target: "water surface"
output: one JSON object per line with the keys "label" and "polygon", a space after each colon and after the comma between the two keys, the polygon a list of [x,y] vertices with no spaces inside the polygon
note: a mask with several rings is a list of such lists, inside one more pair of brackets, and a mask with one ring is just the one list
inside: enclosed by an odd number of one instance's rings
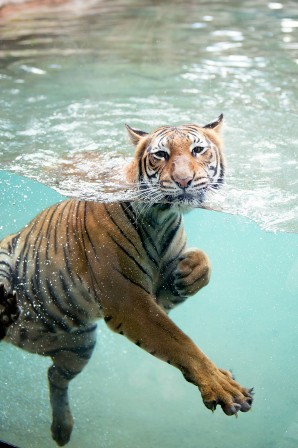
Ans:
{"label": "water surface", "polygon": [[[265,229],[296,232],[298,228],[298,158],[296,125],[297,117],[297,71],[298,55],[297,32],[298,22],[296,2],[277,3],[264,1],[224,2],[153,2],[143,1],[100,1],[71,3],[63,7],[23,13],[21,17],[14,17],[1,25],[0,70],[0,142],[1,168],[31,177],[55,188],[61,193],[89,199],[106,200],[116,191],[117,177],[110,177],[111,169],[120,167],[134,153],[124,134],[124,122],[147,131],[163,124],[194,122],[204,125],[223,112],[225,116],[224,138],[229,169],[227,184],[221,195],[208,198],[210,207],[244,215],[254,219]],[[86,151],[92,154],[93,166],[86,162]]]}

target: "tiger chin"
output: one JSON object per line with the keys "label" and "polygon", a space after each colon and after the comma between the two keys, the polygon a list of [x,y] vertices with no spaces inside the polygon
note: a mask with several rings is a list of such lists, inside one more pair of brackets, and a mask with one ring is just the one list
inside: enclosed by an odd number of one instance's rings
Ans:
{"label": "tiger chin", "polygon": [[163,126],[150,133],[127,127],[130,138],[136,146],[134,159],[126,169],[127,183],[137,188],[136,202],[101,203],[73,200],[61,202],[43,211],[21,231],[4,239],[0,244],[0,310],[5,319],[0,319],[1,333],[4,340],[30,352],[51,357],[53,362],[48,371],[49,388],[52,411],[52,436],[58,445],[64,446],[70,439],[73,423],[68,397],[68,384],[84,368],[91,356],[96,342],[96,320],[103,319],[111,330],[126,337],[147,352],[179,369],[185,378],[199,388],[205,406],[213,412],[219,404],[226,415],[249,411],[253,400],[253,391],[239,385],[228,371],[218,368],[168,316],[169,311],[208,284],[211,270],[208,256],[200,250],[187,248],[180,205],[195,206],[202,203],[206,192],[219,188],[224,179],[225,166],[219,134],[222,116],[203,127],[192,124],[177,127]]}

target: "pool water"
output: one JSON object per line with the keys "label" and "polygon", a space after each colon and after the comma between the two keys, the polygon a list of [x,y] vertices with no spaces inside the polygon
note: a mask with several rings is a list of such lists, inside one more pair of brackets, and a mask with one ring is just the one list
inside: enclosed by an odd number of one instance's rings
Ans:
{"label": "pool water", "polygon": [[[254,223],[243,218],[216,212],[197,209],[184,216],[190,245],[202,248],[210,257],[213,270],[211,282],[206,288],[171,313],[174,320],[218,366],[232,370],[238,381],[248,387],[255,386],[255,401],[251,412],[228,418],[218,409],[213,415],[203,405],[197,388],[185,382],[179,371],[147,354],[121,336],[113,334],[102,321],[99,325],[97,346],[87,367],[70,385],[70,396],[75,422],[70,447],[164,447],[175,448],[186,447],[227,448],[240,442],[243,448],[295,448],[298,442],[297,377],[298,360],[297,343],[298,330],[297,313],[298,279],[298,235],[276,234],[263,231]],[[1,345],[1,381],[0,438],[23,448],[55,447],[50,435],[50,407],[48,397],[46,372],[51,360],[23,352],[13,346]],[[62,199],[60,195],[39,184],[15,175],[1,173],[0,219],[1,225],[0,237],[19,228],[44,207]]]}
{"label": "pool water", "polygon": [[[192,121],[204,124],[225,112],[224,142],[229,169],[226,185],[222,193],[210,199],[210,208],[224,212],[196,209],[184,216],[189,243],[206,251],[211,260],[213,271],[210,285],[171,313],[172,318],[218,366],[232,370],[238,381],[245,386],[255,388],[255,401],[251,412],[228,418],[218,409],[213,415],[203,406],[198,389],[186,382],[179,371],[156,359],[99,323],[97,346],[88,366],[70,385],[70,397],[75,423],[69,447],[134,448],[228,448],[239,443],[244,448],[296,448],[298,444],[298,349],[297,299],[298,295],[298,171],[296,119],[297,89],[297,2],[246,1],[240,5],[232,0],[207,2],[160,2],[118,0],[114,2],[95,1],[39,11],[32,10],[1,23],[0,65],[0,238],[21,228],[42,209],[70,195],[105,200],[113,184],[107,176],[102,182],[79,176],[66,163],[76,160],[84,173],[88,171],[83,153],[101,154],[106,170],[119,166],[132,155],[132,149],[124,138],[124,122],[147,131],[161,124],[174,124]],[[24,352],[12,346],[0,344],[1,371],[0,438],[21,448],[54,447],[50,432],[50,411],[46,373],[50,360]]]}

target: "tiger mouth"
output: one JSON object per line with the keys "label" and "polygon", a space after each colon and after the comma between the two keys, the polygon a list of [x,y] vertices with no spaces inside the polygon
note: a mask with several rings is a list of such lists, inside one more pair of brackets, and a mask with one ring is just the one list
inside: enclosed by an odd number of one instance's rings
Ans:
{"label": "tiger mouth", "polygon": [[205,198],[206,189],[201,189],[200,191],[195,193],[196,194],[191,194],[186,191],[180,193],[175,195],[169,195],[169,194],[164,197],[165,201],[169,203],[182,204],[186,204],[184,203],[191,204],[196,204],[196,205],[203,202]]}

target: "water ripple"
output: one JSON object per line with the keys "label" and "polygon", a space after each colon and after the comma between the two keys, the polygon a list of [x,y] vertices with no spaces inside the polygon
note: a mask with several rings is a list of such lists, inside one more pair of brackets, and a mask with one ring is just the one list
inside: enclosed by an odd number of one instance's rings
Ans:
{"label": "water ripple", "polygon": [[298,157],[296,129],[298,92],[296,79],[298,55],[297,38],[297,14],[292,2],[284,3],[251,0],[235,8],[231,2],[202,2],[199,9],[193,3],[179,4],[169,9],[167,4],[142,0],[142,7],[135,2],[95,0],[86,8],[86,2],[77,9],[66,5],[38,13],[33,10],[1,25],[0,72],[0,167],[38,180],[51,186],[66,195],[98,200],[121,197],[122,182],[117,173],[134,153],[124,135],[124,123],[146,130],[165,124],[192,122],[203,124],[223,111],[225,115],[224,141],[228,165],[227,184],[220,194],[210,197],[206,206],[232,213],[242,214],[255,220],[264,228],[271,230],[298,231]]}

